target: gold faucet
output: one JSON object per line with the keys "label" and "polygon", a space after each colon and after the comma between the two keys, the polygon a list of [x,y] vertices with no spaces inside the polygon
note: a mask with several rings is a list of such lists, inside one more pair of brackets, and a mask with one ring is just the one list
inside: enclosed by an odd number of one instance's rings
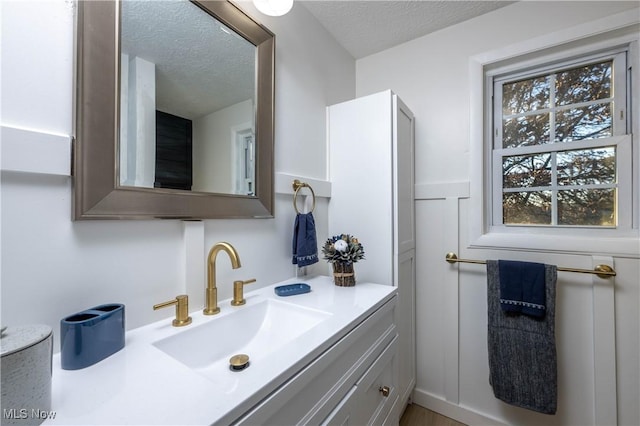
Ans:
{"label": "gold faucet", "polygon": [[238,253],[232,245],[226,242],[218,242],[211,249],[208,256],[207,267],[208,275],[206,292],[205,297],[205,307],[203,311],[204,315],[213,315],[219,313],[220,309],[217,305],[217,288],[215,274],[215,263],[217,254],[221,251],[225,251],[229,255],[233,269],[237,269],[241,267],[241,264]]}

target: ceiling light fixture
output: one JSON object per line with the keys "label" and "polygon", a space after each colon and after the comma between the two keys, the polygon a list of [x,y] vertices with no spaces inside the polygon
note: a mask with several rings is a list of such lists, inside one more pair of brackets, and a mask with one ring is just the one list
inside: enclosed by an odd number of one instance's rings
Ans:
{"label": "ceiling light fixture", "polygon": [[293,0],[253,0],[255,7],[261,12],[267,15],[272,16],[281,16],[289,12],[293,5]]}

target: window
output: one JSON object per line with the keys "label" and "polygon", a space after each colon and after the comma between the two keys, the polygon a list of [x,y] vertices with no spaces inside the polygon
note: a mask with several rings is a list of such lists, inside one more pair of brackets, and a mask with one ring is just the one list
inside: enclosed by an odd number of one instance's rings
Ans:
{"label": "window", "polygon": [[626,49],[620,49],[574,59],[501,74],[497,72],[489,76],[492,89],[492,148],[491,159],[492,181],[491,219],[494,227],[528,227],[610,229],[632,229],[632,178],[631,127],[627,116],[628,78]]}

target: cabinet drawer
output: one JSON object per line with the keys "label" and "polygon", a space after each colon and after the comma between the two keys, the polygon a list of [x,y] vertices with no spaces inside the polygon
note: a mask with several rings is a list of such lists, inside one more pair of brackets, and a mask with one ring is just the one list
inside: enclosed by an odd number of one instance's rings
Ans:
{"label": "cabinet drawer", "polygon": [[394,312],[396,304],[396,296],[377,310],[335,344],[286,382],[269,397],[259,403],[256,407],[236,421],[234,424],[245,425],[274,425],[319,424],[340,402],[351,390],[362,375],[368,370],[372,363],[397,335],[394,323]]}
{"label": "cabinet drawer", "polygon": [[[367,425],[374,425],[383,424],[396,401],[399,394],[397,387],[397,347],[398,339],[396,336],[372,364],[368,370],[359,378],[354,387],[327,418],[322,422],[322,426]],[[381,392],[383,387],[389,391],[386,395]],[[392,423],[397,423],[397,418]]]}
{"label": "cabinet drawer", "polygon": [[358,389],[354,386],[338,405],[322,423],[321,426],[347,426],[352,424],[351,419],[353,409],[354,399],[354,395]]}
{"label": "cabinet drawer", "polygon": [[355,425],[377,425],[383,423],[399,395],[397,379],[398,379],[398,339],[396,336],[370,368],[361,378],[356,384],[357,391],[355,392],[357,412],[354,412],[353,419]]}

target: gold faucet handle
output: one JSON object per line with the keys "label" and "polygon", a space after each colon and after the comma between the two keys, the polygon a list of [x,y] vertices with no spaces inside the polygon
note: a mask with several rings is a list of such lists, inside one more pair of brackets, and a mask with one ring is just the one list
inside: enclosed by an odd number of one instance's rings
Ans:
{"label": "gold faucet handle", "polygon": [[256,279],[250,279],[245,281],[240,280],[234,281],[234,286],[233,290],[234,294],[233,299],[231,302],[231,306],[236,306],[245,305],[246,301],[243,296],[243,289],[244,285],[256,282]]}
{"label": "gold faucet handle", "polygon": [[188,315],[188,295],[178,295],[175,299],[165,302],[154,305],[152,309],[156,310],[175,305],[176,307],[176,317],[171,324],[176,327],[186,326],[192,322],[192,318]]}

